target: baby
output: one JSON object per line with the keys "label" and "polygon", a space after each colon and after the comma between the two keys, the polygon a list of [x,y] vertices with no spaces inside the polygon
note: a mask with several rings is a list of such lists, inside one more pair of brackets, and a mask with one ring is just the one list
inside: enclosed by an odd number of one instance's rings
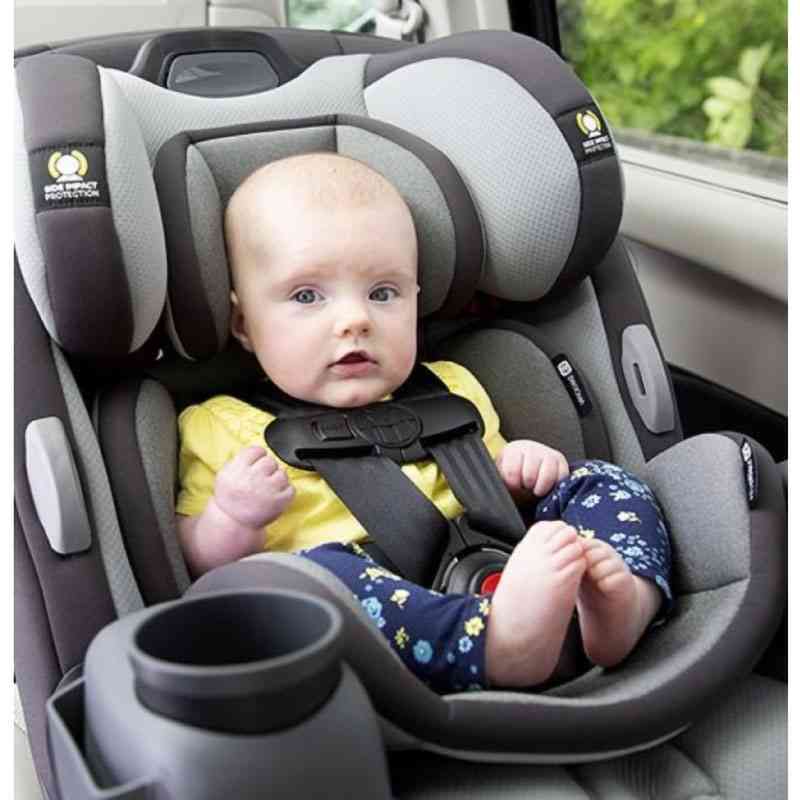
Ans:
{"label": "baby", "polygon": [[[373,562],[359,545],[368,539],[364,530],[318,475],[286,465],[266,449],[262,432],[273,416],[238,399],[220,395],[181,414],[180,496],[177,503],[179,540],[192,575],[264,550],[297,551],[334,572],[346,583],[404,662],[439,692],[488,687],[529,687],[544,682],[555,669],[572,615],[577,610],[584,650],[593,663],[608,667],[623,661],[658,613],[671,605],[669,585],[670,552],[663,516],[650,490],[619,467],[594,460],[571,465],[559,451],[530,440],[504,442],[492,403],[473,375],[452,361],[427,364],[453,391],[473,401],[484,419],[486,444],[517,504],[536,504],[536,522],[516,547],[493,595],[442,595],[404,580]],[[266,376],[291,397],[335,408],[354,408],[385,399],[404,383],[414,367],[417,350],[417,242],[411,213],[397,190],[379,174],[358,161],[330,153],[313,153],[276,161],[254,172],[236,191],[226,210],[225,230],[233,282],[231,332],[246,350],[254,353]],[[450,518],[463,512],[434,461],[405,465],[402,470]]]}

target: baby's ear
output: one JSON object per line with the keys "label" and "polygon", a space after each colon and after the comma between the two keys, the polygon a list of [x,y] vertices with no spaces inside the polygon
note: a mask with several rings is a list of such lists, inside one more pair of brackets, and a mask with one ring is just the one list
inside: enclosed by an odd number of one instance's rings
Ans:
{"label": "baby's ear", "polygon": [[246,322],[241,304],[235,292],[231,291],[230,295],[231,307],[230,329],[233,336],[237,339],[244,349],[249,352],[253,352],[253,348],[247,332]]}

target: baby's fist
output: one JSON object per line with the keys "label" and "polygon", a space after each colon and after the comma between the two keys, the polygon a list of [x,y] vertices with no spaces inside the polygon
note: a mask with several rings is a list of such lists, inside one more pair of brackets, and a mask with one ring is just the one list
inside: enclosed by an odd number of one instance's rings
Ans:
{"label": "baby's fist", "polygon": [[262,447],[252,446],[243,449],[216,474],[214,498],[218,507],[240,524],[253,528],[261,528],[275,520],[290,503],[294,495],[294,491],[285,472]]}
{"label": "baby's fist", "polygon": [[565,456],[558,451],[540,443],[529,440],[517,440],[508,443],[497,457],[496,464],[506,485],[511,492],[517,495],[531,492],[538,497],[542,497],[552,490],[556,483],[569,475],[569,467]]}

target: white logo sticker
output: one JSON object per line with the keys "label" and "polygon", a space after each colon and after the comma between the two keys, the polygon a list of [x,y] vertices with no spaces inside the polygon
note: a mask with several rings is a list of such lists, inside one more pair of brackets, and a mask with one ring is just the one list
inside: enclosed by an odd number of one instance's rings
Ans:
{"label": "white logo sticker", "polygon": [[557,366],[558,371],[561,376],[565,378],[572,374],[573,370],[570,364],[567,360],[562,360]]}
{"label": "white logo sticker", "polygon": [[612,146],[609,134],[603,132],[603,125],[599,116],[589,109],[576,113],[576,123],[579,129],[583,134],[585,138],[582,143],[584,155],[588,156],[611,149]]}
{"label": "white logo sticker", "polygon": [[100,199],[100,194],[97,181],[85,180],[89,167],[88,158],[79,150],[75,149],[68,153],[54,151],[50,156],[48,162],[48,172],[55,182],[44,186],[44,198],[46,202],[53,202],[67,200]]}

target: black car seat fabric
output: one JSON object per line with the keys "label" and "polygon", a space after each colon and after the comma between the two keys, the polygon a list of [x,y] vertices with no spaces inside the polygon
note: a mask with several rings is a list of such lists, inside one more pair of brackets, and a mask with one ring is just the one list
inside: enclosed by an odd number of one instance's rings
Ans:
{"label": "black car seat fabric", "polygon": [[[88,552],[71,554],[69,571],[88,578],[104,600],[90,620],[60,620],[56,607],[68,581],[63,563],[47,549],[21,467],[17,499],[26,570],[41,574],[36,626],[49,626],[61,675],[80,661],[88,636],[110,618],[177,595],[189,585],[174,534],[174,413],[187,403],[256,371],[226,347],[228,278],[219,222],[224,204],[240,179],[267,160],[314,149],[335,149],[368,161],[397,183],[411,205],[420,232],[424,312],[456,317],[476,289],[499,299],[508,318],[533,327],[569,359],[591,390],[614,460],[653,482],[673,527],[678,595],[676,618],[647,637],[622,670],[595,671],[542,695],[496,692],[439,698],[408,674],[335,577],[294,555],[266,554],[218,570],[195,585],[194,592],[253,582],[300,588],[329,597],[344,611],[348,659],[364,682],[391,743],[471,758],[564,761],[611,757],[673,736],[715,703],[720,692],[747,671],[771,636],[782,606],[785,518],[762,491],[762,508],[748,509],[738,446],[724,437],[706,436],[682,442],[677,416],[669,429],[654,433],[641,419],[623,373],[620,339],[626,326],[652,326],[618,233],[623,189],[610,135],[588,136],[577,122],[582,113],[606,129],[588,93],[553,53],[526,37],[492,32],[465,35],[390,54],[341,56],[315,62],[294,80],[265,94],[213,100],[179,95],[120,71],[100,69],[75,56],[49,55],[25,60],[18,65],[17,239],[26,335],[42,353],[53,392],[36,398],[41,374],[23,366],[21,421],[57,415],[70,431],[94,539]],[[518,331],[486,325],[439,340],[436,350],[473,370],[493,397],[508,435],[540,438],[575,458],[588,454],[578,409],[550,357]],[[170,342],[166,357],[148,369],[169,391],[148,378],[98,394],[91,420],[76,376],[99,358],[134,356],[151,339],[164,306]],[[58,174],[56,153],[82,152],[100,194],[89,203],[46,191]],[[91,275],[106,268],[113,288],[95,293]],[[762,483],[772,486],[774,467],[760,459]]]}

